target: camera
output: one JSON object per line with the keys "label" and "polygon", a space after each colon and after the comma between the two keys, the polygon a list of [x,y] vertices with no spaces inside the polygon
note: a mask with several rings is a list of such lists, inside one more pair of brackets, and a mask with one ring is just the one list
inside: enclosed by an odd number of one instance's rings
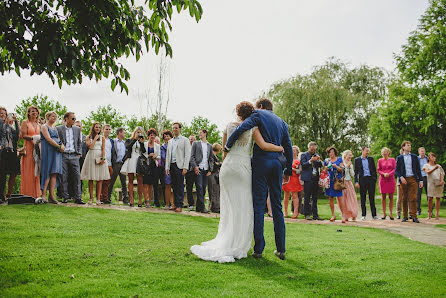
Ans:
{"label": "camera", "polygon": [[9,120],[13,120],[14,114],[15,113],[8,113],[8,118]]}
{"label": "camera", "polygon": [[143,138],[143,136],[140,132],[137,136],[139,137],[137,138]]}

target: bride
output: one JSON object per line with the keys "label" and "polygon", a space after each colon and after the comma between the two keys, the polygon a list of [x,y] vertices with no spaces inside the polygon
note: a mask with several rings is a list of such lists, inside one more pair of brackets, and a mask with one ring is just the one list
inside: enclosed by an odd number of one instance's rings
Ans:
{"label": "bride", "polygon": [[[203,260],[216,261],[220,263],[233,262],[238,259],[247,257],[247,253],[251,246],[254,220],[253,215],[252,189],[251,152],[253,141],[264,151],[275,151],[279,152],[283,151],[283,147],[265,142],[259,130],[255,128],[245,132],[241,135],[225,158],[220,171],[220,219],[217,236],[212,240],[191,247],[191,252]],[[240,121],[228,123],[223,135],[223,145],[236,127],[254,112],[254,108],[252,104],[246,101],[243,101],[237,105],[236,110],[237,115]]]}

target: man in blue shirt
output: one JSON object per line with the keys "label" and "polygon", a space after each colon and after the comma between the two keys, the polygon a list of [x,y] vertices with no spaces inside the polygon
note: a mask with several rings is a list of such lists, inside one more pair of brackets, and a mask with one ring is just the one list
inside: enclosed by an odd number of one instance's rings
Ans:
{"label": "man in blue shirt", "polygon": [[423,188],[423,180],[421,174],[420,166],[418,158],[415,154],[410,153],[411,149],[411,143],[408,141],[404,141],[401,146],[405,153],[397,157],[397,163],[395,172],[400,182],[400,189],[403,207],[403,213],[404,217],[402,222],[406,222],[408,219],[408,207],[410,210],[410,215],[415,223],[419,223],[416,210],[417,208],[417,195],[418,187]]}
{"label": "man in blue shirt", "polygon": [[[418,154],[419,154],[418,158],[420,166],[423,183],[423,186],[425,190],[427,197],[427,174],[422,170],[424,165],[428,162],[427,156],[426,155],[426,151],[424,147],[420,147],[418,150]],[[418,188],[417,197],[417,215],[421,215],[421,198],[423,190],[423,188]]]}
{"label": "man in blue shirt", "polygon": [[108,201],[111,201],[111,196],[115,182],[118,176],[120,177],[122,193],[123,195],[123,204],[129,204],[129,199],[126,180],[126,176],[120,173],[123,162],[123,158],[126,152],[125,143],[125,128],[117,128],[117,138],[114,139],[114,145],[112,151],[112,155],[111,159],[112,165],[112,173],[109,186],[108,187]]}
{"label": "man in blue shirt", "polygon": [[362,214],[362,220],[366,220],[366,197],[368,192],[370,205],[372,215],[373,220],[380,220],[377,216],[375,204],[375,188],[377,179],[376,166],[373,158],[369,156],[368,157],[370,150],[368,146],[363,146],[361,156],[356,158],[354,163],[355,179],[355,185],[360,191],[361,204]]}

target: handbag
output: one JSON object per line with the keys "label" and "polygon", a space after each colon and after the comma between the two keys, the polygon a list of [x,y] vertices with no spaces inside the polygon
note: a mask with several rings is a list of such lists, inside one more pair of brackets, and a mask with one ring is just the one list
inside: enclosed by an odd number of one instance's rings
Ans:
{"label": "handbag", "polygon": [[338,178],[336,174],[335,177],[334,184],[333,186],[334,190],[340,191],[341,190],[346,189],[345,181],[344,179],[345,175],[345,171],[341,178]]}
{"label": "handbag", "polygon": [[330,188],[330,181],[328,172],[324,170],[322,170],[320,174],[319,179],[318,185],[323,188],[327,188],[326,189]]}
{"label": "handbag", "polygon": [[96,159],[95,157],[95,162],[98,166],[99,164],[100,166],[102,159],[101,157],[97,157]]}
{"label": "handbag", "polygon": [[146,175],[151,175],[152,173],[152,167],[147,163],[147,159],[142,153],[138,158],[136,168],[136,173],[143,176]]}

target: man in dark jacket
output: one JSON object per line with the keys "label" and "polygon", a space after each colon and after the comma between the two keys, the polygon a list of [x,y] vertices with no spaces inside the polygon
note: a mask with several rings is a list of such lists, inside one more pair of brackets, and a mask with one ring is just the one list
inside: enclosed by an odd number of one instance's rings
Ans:
{"label": "man in dark jacket", "polygon": [[368,156],[370,151],[369,146],[363,146],[361,156],[356,158],[354,163],[355,179],[355,185],[360,191],[361,202],[362,216],[362,220],[366,220],[366,198],[367,192],[369,195],[369,199],[372,216],[374,220],[380,220],[377,216],[375,204],[375,190],[377,178],[377,174],[376,167],[373,157]]}
{"label": "man in dark jacket", "polygon": [[404,153],[397,157],[397,163],[395,172],[400,182],[400,190],[402,198],[403,210],[403,218],[402,222],[406,222],[408,219],[408,206],[410,209],[410,214],[414,223],[419,223],[417,216],[417,196],[418,188],[423,188],[423,180],[418,157],[414,154],[410,153],[411,149],[411,142],[405,140],[400,147],[404,150]]}

